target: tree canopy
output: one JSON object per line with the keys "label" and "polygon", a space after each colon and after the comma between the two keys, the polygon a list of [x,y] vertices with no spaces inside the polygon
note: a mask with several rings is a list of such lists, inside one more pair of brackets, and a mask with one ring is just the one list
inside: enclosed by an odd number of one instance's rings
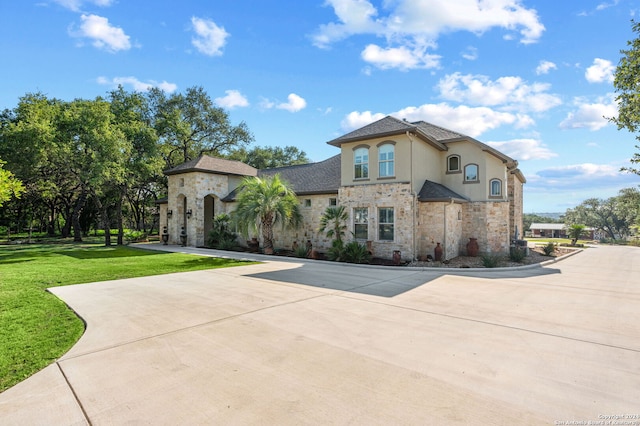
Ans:
{"label": "tree canopy", "polygon": [[624,238],[632,234],[634,226],[640,223],[640,191],[636,188],[627,188],[620,191],[617,196],[606,199],[591,198],[584,201],[573,209],[566,210],[565,218],[565,222],[568,226],[575,224],[583,224],[589,227],[604,231],[612,239]]}
{"label": "tree canopy", "polygon": [[0,208],[4,202],[9,201],[13,197],[19,197],[22,192],[24,188],[21,182],[13,176],[15,175],[9,171],[4,169],[3,167],[5,163],[0,160]]}
{"label": "tree canopy", "polygon": [[180,93],[168,94],[158,89],[142,92],[130,92],[119,87],[103,97],[65,101],[49,97],[42,93],[29,93],[20,98],[15,108],[0,112],[0,158],[7,163],[0,167],[0,224],[18,232],[26,228],[44,231],[51,235],[73,236],[78,241],[92,229],[104,229],[106,244],[110,244],[110,229],[117,228],[118,244],[123,242],[124,227],[146,232],[157,226],[156,201],[167,194],[167,180],[161,171],[192,159],[204,153],[225,158],[238,159],[261,169],[307,163],[306,153],[294,147],[248,147],[253,141],[253,136],[244,122],[232,125],[228,112],[216,106],[203,87],[191,87]]}
{"label": "tree canopy", "polygon": [[[618,116],[610,119],[617,124],[619,130],[626,129],[633,133],[637,133],[640,128],[640,23],[632,20],[632,30],[639,36],[627,42],[628,49],[621,50],[622,57],[620,60],[615,72],[614,85],[617,93],[616,100],[618,103]],[[640,164],[640,152],[636,152],[631,159],[632,166],[621,169],[640,175],[640,169],[634,165]],[[636,149],[640,150],[640,145],[636,145]],[[640,136],[636,136],[636,139],[640,140]]]}

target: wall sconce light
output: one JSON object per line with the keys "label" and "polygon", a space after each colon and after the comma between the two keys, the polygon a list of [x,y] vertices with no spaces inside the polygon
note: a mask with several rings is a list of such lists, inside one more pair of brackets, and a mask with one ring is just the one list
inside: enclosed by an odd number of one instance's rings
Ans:
{"label": "wall sconce light", "polygon": [[169,217],[169,219],[172,215],[172,210],[167,210],[167,217]]}
{"label": "wall sconce light", "polygon": [[186,212],[187,219],[190,219],[192,215],[192,210],[190,209],[189,208]]}

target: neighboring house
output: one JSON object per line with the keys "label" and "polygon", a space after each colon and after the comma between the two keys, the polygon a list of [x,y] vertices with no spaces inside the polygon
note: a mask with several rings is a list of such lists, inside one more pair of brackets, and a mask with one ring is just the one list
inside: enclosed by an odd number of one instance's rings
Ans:
{"label": "neighboring house", "polygon": [[203,156],[166,171],[169,182],[167,204],[160,204],[160,225],[168,226],[171,243],[178,244],[182,226],[188,235],[188,245],[203,246],[214,215],[234,210],[236,190],[243,177],[279,174],[292,185],[300,200],[304,221],[300,229],[276,232],[275,247],[290,248],[294,242],[305,243],[309,240],[320,252],[330,247],[331,241],[318,232],[321,217],[328,206],[343,205],[349,213],[348,235],[370,246],[375,256],[390,258],[397,249],[406,260],[433,253],[437,244],[441,243],[444,259],[450,259],[466,253],[468,238],[477,238],[481,252],[506,253],[517,229],[522,231],[523,185],[526,181],[513,159],[473,138],[422,121],[411,123],[388,116],[327,143],[340,149],[339,154],[321,162],[266,170],[257,170],[243,163]]}
{"label": "neighboring house", "polygon": [[567,238],[567,233],[566,226],[561,223],[532,223],[530,226],[531,235],[534,237],[559,238]]}
{"label": "neighboring house", "polygon": [[[530,226],[531,236],[534,237],[559,238],[568,238],[568,229],[565,224],[559,223],[532,223]],[[601,237],[594,228],[586,227],[583,233],[583,239],[600,239]]]}

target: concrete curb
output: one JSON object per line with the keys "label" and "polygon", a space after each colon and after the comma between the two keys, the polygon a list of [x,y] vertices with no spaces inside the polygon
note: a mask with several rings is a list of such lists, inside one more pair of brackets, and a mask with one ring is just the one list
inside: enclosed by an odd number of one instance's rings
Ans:
{"label": "concrete curb", "polygon": [[[306,263],[312,263],[321,264],[328,261],[304,258],[295,258],[284,256],[265,255],[260,253],[232,252],[242,254],[242,256],[230,256],[228,251],[204,248],[185,247],[174,245],[169,245],[165,246],[158,243],[136,243],[129,246],[148,250],[174,252],[247,261],[269,262]],[[483,272],[488,273],[506,271],[520,271],[541,268],[558,262],[574,255],[585,249],[572,249],[572,251],[561,256],[539,263],[520,266],[516,266],[489,268],[470,268],[436,267],[399,266],[347,264],[339,262],[332,262],[330,266],[338,266],[343,265],[382,269],[383,270],[410,270],[418,272],[425,272],[430,271],[440,273],[457,274],[471,272]]]}

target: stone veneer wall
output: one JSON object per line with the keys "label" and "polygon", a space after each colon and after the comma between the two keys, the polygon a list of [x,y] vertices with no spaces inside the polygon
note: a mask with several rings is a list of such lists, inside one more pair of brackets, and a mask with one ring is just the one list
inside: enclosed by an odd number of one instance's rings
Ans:
{"label": "stone veneer wall", "polygon": [[224,206],[220,199],[228,194],[228,177],[224,175],[196,172],[168,176],[168,193],[173,195],[168,199],[167,208],[173,212],[172,216],[168,220],[169,244],[180,244],[179,235],[184,222],[183,198],[187,199],[187,210],[192,209],[192,217],[186,220],[186,231],[188,236],[187,245],[192,246],[203,246],[205,242],[204,230],[205,226],[204,207],[204,197],[210,195],[214,197],[214,215],[226,211]]}
{"label": "stone veneer wall", "polygon": [[[413,245],[414,241],[413,230],[417,220],[412,213],[415,199],[409,183],[386,183],[384,184],[368,184],[348,186],[344,186],[339,189],[338,204],[345,206],[349,214],[348,233],[353,232],[353,209],[367,207],[369,216],[368,240],[372,241],[373,256],[383,258],[392,258],[394,250],[399,250],[403,260],[412,260],[415,256]],[[394,241],[378,241],[378,211],[379,207],[394,207]]]}
{"label": "stone veneer wall", "polygon": [[[274,248],[291,250],[294,242],[301,246],[305,245],[309,239],[314,248],[320,251],[325,251],[331,247],[331,240],[324,235],[318,232],[320,225],[321,217],[329,205],[329,198],[337,198],[337,194],[323,194],[319,195],[304,195],[298,196],[300,203],[300,211],[303,217],[303,222],[299,228],[295,229],[282,229],[281,225],[277,225],[274,229]],[[310,200],[311,206],[305,208],[305,200]],[[262,248],[262,236],[258,236]]]}
{"label": "stone veneer wall", "polygon": [[508,182],[508,187],[507,192],[510,205],[509,213],[510,221],[510,234],[513,238],[517,226],[518,237],[523,240],[525,232],[523,221],[523,215],[524,211],[523,204],[523,185],[515,174],[510,174]]}
{"label": "stone veneer wall", "polygon": [[510,238],[509,215],[510,203],[502,201],[500,202],[471,202],[462,205],[462,234],[463,238],[460,242],[460,252],[466,254],[466,244],[469,238],[473,237],[478,239],[479,253],[496,253],[505,254],[509,252]]}
{"label": "stone veneer wall", "polygon": [[443,250],[443,260],[451,259],[460,255],[460,241],[462,237],[462,222],[461,218],[462,206],[459,204],[440,202],[423,202],[419,204],[419,213],[417,225],[418,256],[423,256],[430,255],[435,257],[435,248],[439,242]]}

